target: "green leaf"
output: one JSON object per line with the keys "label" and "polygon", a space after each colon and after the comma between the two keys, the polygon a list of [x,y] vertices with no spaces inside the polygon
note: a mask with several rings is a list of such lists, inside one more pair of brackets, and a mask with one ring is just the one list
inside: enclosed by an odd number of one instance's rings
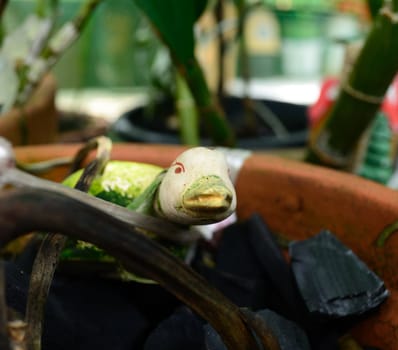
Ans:
{"label": "green leaf", "polygon": [[150,215],[152,212],[154,201],[156,200],[156,196],[158,188],[164,177],[166,170],[164,170],[156,176],[156,177],[148,187],[128,204],[127,208],[134,211]]}
{"label": "green leaf", "polygon": [[194,57],[194,33],[193,28],[195,23],[204,10],[207,4],[207,0],[135,0],[136,5],[142,10],[152,23],[165,43],[171,50],[178,60],[182,62],[186,62]]}

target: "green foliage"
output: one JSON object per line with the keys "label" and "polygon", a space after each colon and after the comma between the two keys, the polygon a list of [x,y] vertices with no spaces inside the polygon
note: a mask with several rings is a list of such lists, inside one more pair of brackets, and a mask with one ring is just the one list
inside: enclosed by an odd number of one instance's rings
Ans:
{"label": "green foliage", "polygon": [[[204,123],[207,132],[213,140],[214,144],[229,146],[233,146],[235,141],[233,132],[226,119],[222,111],[216,102],[210,91],[201,68],[195,56],[194,49],[195,45],[194,30],[194,25],[206,7],[208,0],[134,0],[137,5],[145,14],[151,22],[158,34],[170,51],[173,63],[182,78],[184,78],[195,102],[198,112]],[[180,120],[191,125],[196,125],[195,115],[191,113]],[[189,140],[188,144],[195,144],[196,140]],[[190,136],[196,134],[190,132]]]}
{"label": "green foliage", "polygon": [[372,18],[375,18],[377,15],[380,9],[383,4],[383,0],[368,0],[367,3],[368,3],[368,7],[372,16]]}
{"label": "green foliage", "polygon": [[59,0],[36,0],[36,7],[35,11],[38,16],[43,18],[44,17],[49,17],[55,15],[55,14],[58,9],[59,4]]}
{"label": "green foliage", "polygon": [[167,46],[168,46],[179,61],[186,62],[194,58],[194,37],[193,26],[205,9],[207,4],[207,0],[154,0],[135,0],[136,4],[145,14],[150,20]]}

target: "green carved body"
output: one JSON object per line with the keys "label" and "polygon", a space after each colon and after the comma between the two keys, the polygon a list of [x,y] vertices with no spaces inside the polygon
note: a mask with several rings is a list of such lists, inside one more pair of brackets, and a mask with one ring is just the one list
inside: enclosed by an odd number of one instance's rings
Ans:
{"label": "green carved body", "polygon": [[[146,189],[152,184],[155,179],[163,170],[163,168],[150,164],[134,162],[120,161],[110,161],[107,165],[102,176],[95,178],[88,192],[95,196],[122,206],[126,207]],[[63,183],[69,187],[74,187],[84,170],[79,170],[68,177]]]}
{"label": "green carved body", "polygon": [[[94,179],[89,189],[89,194],[121,206],[127,207],[136,199],[151,187],[156,186],[155,180],[164,169],[155,165],[143,163],[122,161],[110,161],[107,165],[102,175]],[[92,244],[81,241],[69,240],[61,254],[61,261],[65,263],[79,263],[81,267],[85,264],[95,264],[99,267],[94,270],[91,266],[90,269],[109,276],[121,278],[127,280],[133,280],[141,282],[150,282],[150,281],[131,274],[124,270],[114,258]],[[63,184],[69,187],[74,187],[82,174],[82,169],[74,173],[64,180]],[[176,255],[183,258],[187,249],[181,246],[170,245],[171,251]]]}

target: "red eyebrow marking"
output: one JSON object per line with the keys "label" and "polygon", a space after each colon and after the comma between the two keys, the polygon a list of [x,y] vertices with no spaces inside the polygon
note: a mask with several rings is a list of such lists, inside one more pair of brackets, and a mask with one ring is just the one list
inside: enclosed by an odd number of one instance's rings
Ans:
{"label": "red eyebrow marking", "polygon": [[177,166],[177,167],[174,172],[177,174],[183,172],[185,172],[185,168],[183,164],[184,163],[179,162],[175,162],[171,165],[173,166]]}

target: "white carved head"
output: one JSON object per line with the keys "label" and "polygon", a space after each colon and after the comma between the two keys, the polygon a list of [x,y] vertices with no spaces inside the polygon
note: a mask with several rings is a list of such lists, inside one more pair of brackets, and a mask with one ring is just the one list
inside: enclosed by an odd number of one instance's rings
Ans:
{"label": "white carved head", "polygon": [[171,165],[168,169],[163,179],[158,191],[158,199],[155,205],[158,214],[178,223],[193,225],[214,223],[222,220],[231,215],[234,211],[236,207],[236,195],[235,190],[228,173],[228,166],[224,154],[219,151],[203,147],[196,147],[183,152]]}

